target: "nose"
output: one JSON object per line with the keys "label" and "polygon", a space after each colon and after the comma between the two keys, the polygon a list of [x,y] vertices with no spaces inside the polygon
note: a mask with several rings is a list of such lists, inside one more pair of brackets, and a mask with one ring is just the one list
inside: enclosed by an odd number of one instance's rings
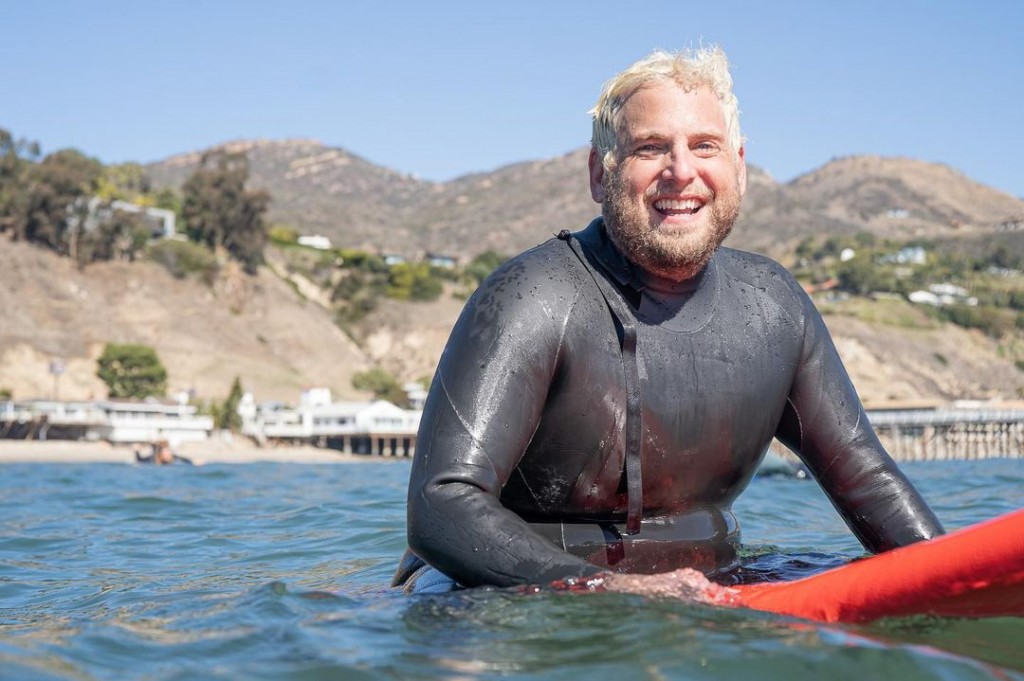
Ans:
{"label": "nose", "polygon": [[675,149],[666,156],[666,164],[662,171],[662,178],[666,180],[673,180],[678,183],[683,184],[687,184],[695,178],[696,174],[695,158],[691,151],[687,148]]}

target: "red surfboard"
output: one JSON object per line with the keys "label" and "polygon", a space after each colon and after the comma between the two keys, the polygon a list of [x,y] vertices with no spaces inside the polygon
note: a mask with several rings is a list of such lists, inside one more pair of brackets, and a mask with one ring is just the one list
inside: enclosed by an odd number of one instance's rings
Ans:
{"label": "red surfboard", "polygon": [[1024,508],[987,521],[929,540],[873,556],[800,580],[738,586],[737,606],[790,615],[826,622],[866,622],[880,618],[924,614],[961,617],[1024,616]]}

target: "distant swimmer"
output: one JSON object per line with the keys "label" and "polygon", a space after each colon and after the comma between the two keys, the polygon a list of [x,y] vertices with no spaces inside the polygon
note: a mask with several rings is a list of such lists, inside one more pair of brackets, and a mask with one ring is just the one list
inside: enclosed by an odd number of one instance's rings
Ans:
{"label": "distant swimmer", "polygon": [[510,587],[596,579],[608,590],[638,593],[686,593],[694,584],[677,570],[694,568],[712,579],[739,567],[740,530],[732,504],[754,477],[773,437],[795,452],[867,551],[882,552],[944,533],[932,510],[880,444],[820,315],[799,283],[779,264],[762,255],[721,247],[739,214],[748,179],[737,105],[725,53],[715,47],[678,54],[656,51],[607,82],[594,109],[588,182],[603,215],[578,232],[567,231],[505,263],[481,285],[465,306],[441,358],[423,412],[408,492],[408,549],[392,581],[412,593],[486,585]]}
{"label": "distant swimmer", "polygon": [[134,452],[136,462],[140,463],[162,465],[168,465],[176,463],[181,463],[191,465],[195,465],[191,459],[175,454],[172,450],[167,440],[159,440],[151,445],[151,451],[149,455],[143,455],[138,449]]}

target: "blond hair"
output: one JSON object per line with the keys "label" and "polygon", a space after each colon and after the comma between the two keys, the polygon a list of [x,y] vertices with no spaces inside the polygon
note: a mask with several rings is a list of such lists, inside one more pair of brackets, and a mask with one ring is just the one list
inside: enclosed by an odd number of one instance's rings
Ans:
{"label": "blond hair", "polygon": [[727,140],[734,152],[738,152],[743,143],[740,131],[738,101],[732,90],[732,80],[726,55],[722,49],[713,46],[694,50],[687,50],[676,53],[657,50],[621,72],[605,83],[597,102],[590,112],[593,118],[592,146],[599,154],[605,167],[609,167],[612,153],[616,150],[619,113],[626,102],[636,91],[653,83],[671,81],[685,89],[705,87],[711,90],[721,102],[727,130]]}

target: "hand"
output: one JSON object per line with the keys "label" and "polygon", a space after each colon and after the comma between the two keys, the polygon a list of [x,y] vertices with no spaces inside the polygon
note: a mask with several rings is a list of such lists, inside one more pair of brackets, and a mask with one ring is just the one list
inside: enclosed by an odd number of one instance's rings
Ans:
{"label": "hand", "polygon": [[692,602],[722,605],[728,605],[735,601],[736,591],[711,582],[700,572],[690,568],[684,568],[669,572],[650,575],[638,574],[621,574],[607,573],[603,575],[603,582],[601,586],[605,591],[627,593],[653,597],[668,597]]}

